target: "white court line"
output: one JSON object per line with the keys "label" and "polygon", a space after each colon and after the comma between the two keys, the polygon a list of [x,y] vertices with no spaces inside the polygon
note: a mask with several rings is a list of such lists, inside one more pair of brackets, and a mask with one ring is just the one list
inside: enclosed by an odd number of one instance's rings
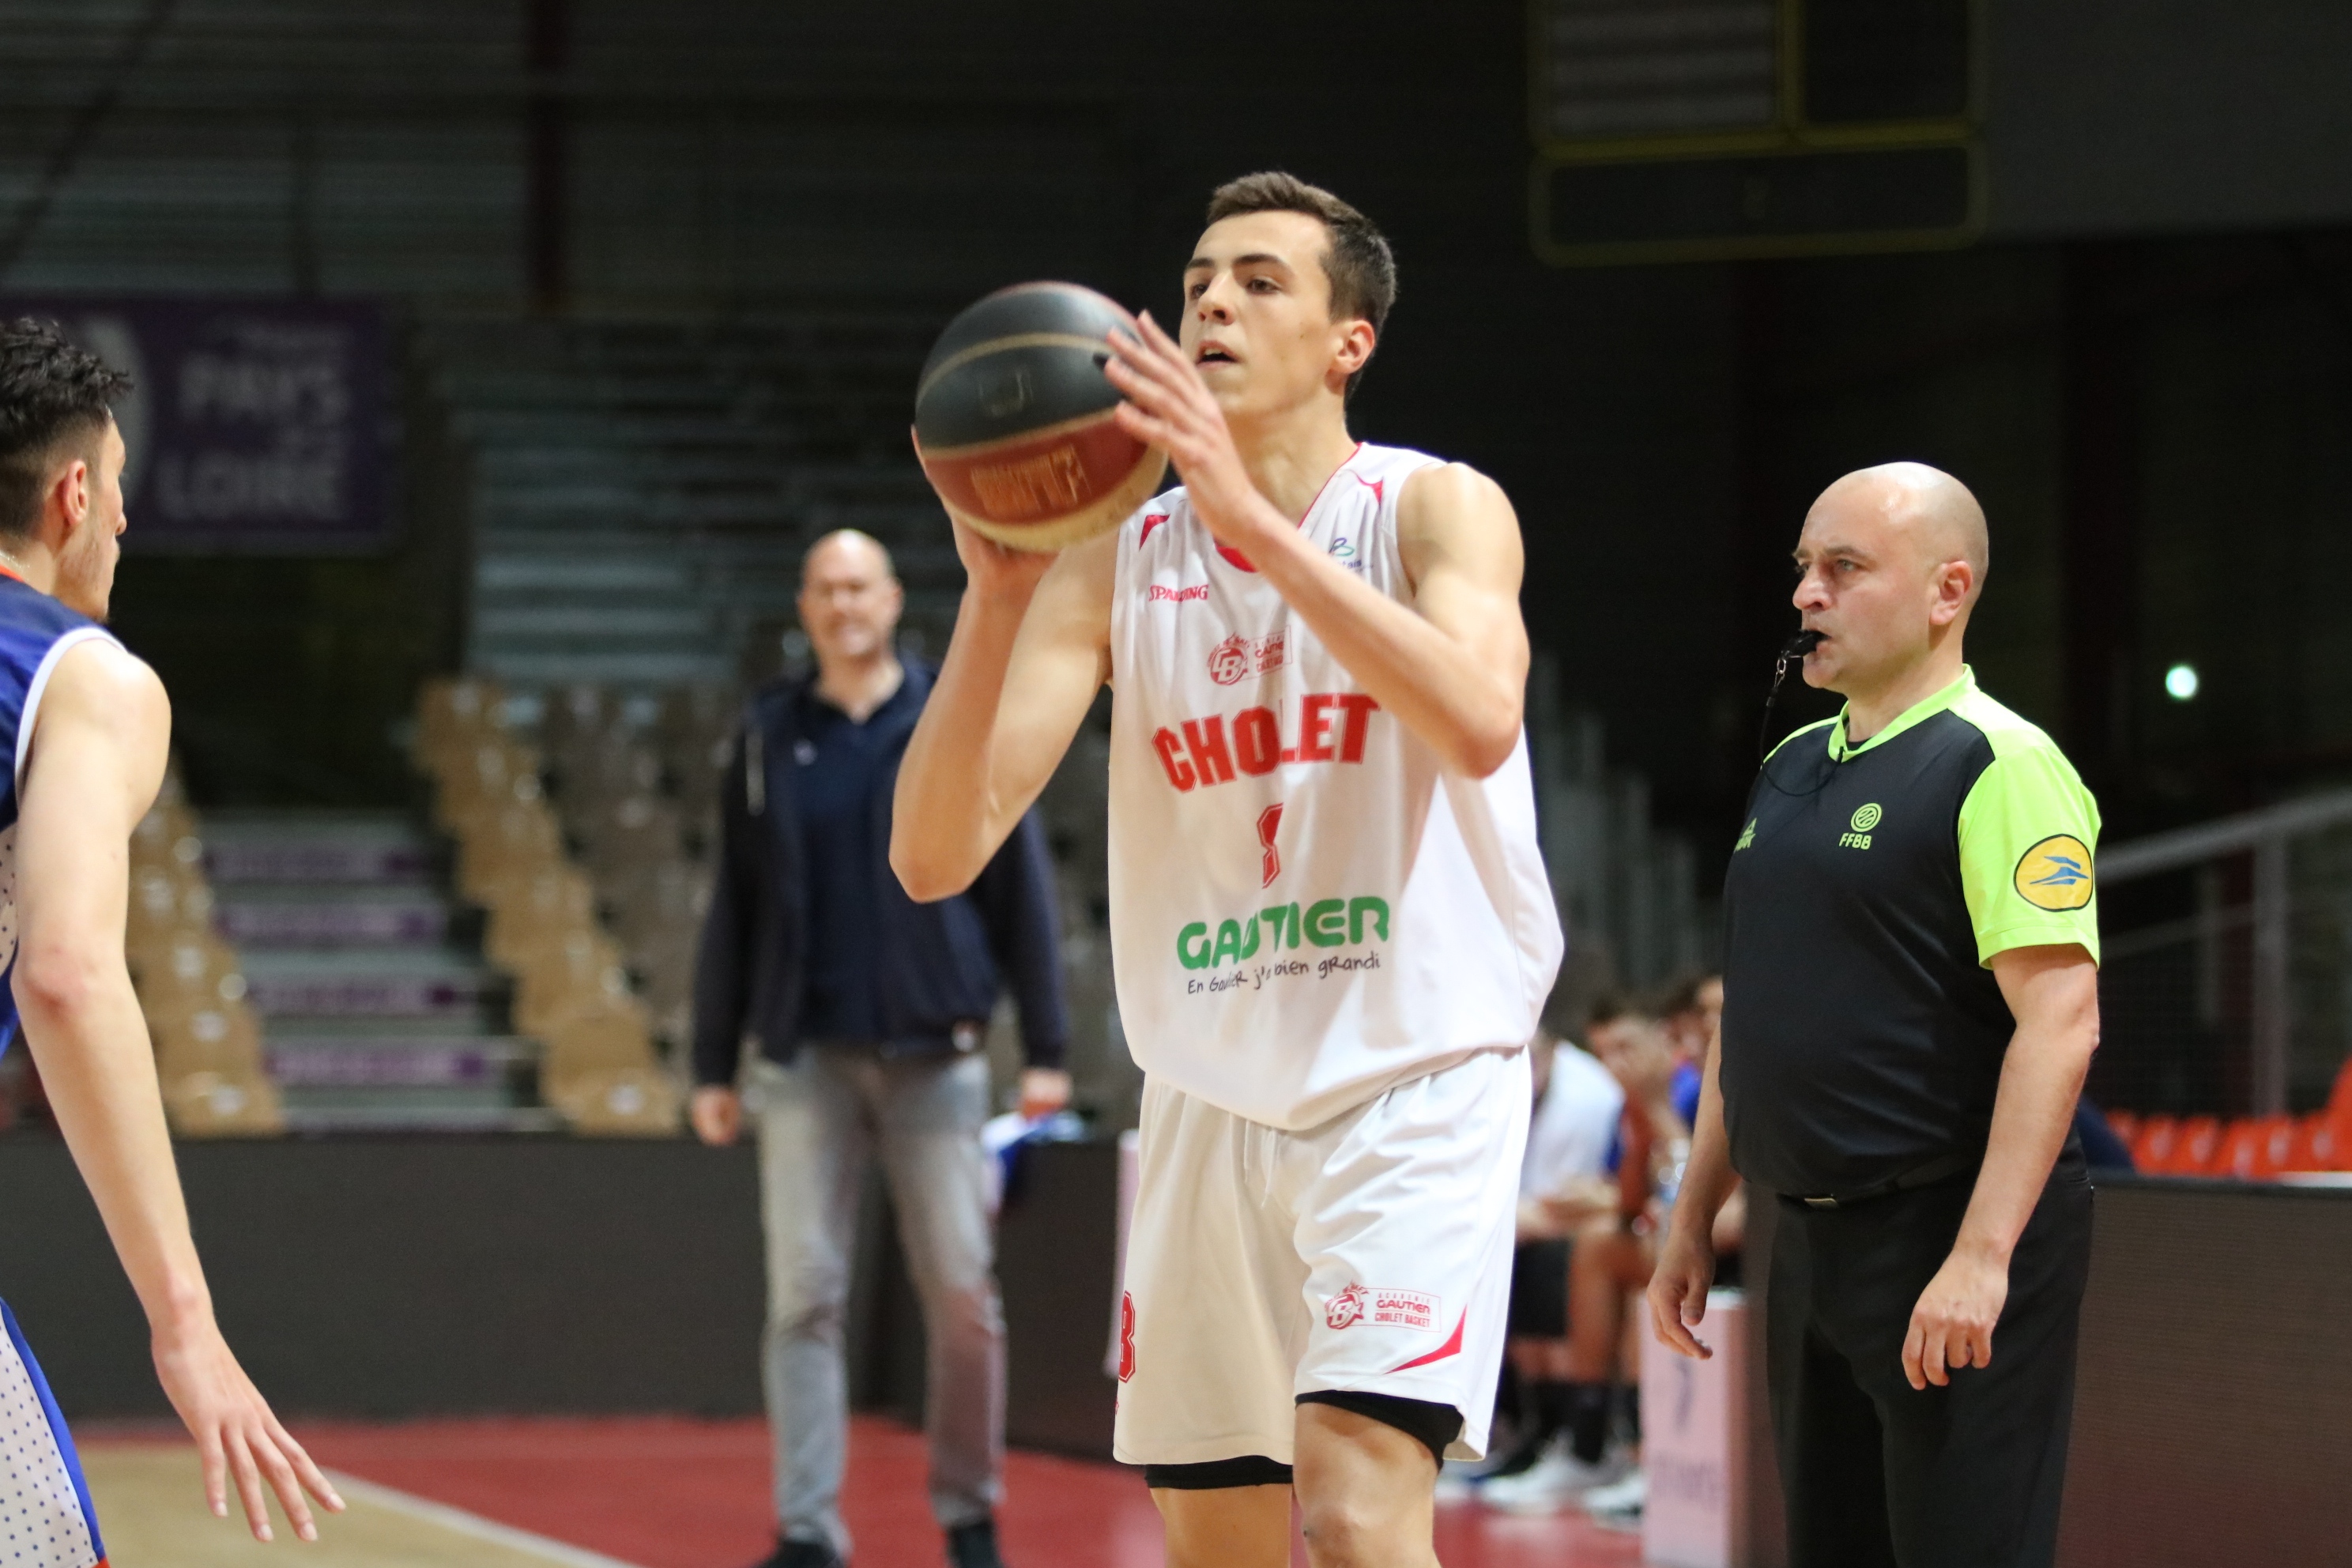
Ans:
{"label": "white court line", "polygon": [[624,1561],[496,1521],[468,1511],[333,1470],[325,1472],[342,1494],[440,1525],[451,1531],[541,1558],[562,1568],[641,1568]]}

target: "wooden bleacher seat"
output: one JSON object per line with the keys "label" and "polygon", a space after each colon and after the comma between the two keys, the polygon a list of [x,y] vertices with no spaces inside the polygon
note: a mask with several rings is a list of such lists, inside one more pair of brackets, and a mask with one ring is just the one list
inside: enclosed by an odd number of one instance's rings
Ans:
{"label": "wooden bleacher seat", "polygon": [[506,700],[489,683],[459,681],[429,686],[420,704],[416,761],[436,784],[436,820],[456,841],[457,889],[488,911],[485,955],[513,976],[512,1026],[541,1044],[541,1095],[578,1132],[648,1135],[676,1131],[681,1100],[654,1048],[645,1008],[633,993],[620,949],[601,927],[594,886],[571,858],[563,825],[542,788],[543,771],[551,757],[569,785],[613,783],[625,788],[659,784],[658,761],[633,756],[611,738],[618,706],[602,687],[560,689],[541,711],[540,732],[549,749],[534,747],[508,722]]}

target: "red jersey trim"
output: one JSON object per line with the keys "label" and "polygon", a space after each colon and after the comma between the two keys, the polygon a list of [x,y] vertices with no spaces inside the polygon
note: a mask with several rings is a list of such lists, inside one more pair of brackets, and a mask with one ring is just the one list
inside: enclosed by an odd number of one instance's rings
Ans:
{"label": "red jersey trim", "polygon": [[[1361,452],[1364,443],[1359,440],[1350,455],[1328,478],[1296,526],[1302,528],[1330,488],[1331,483],[1341,474],[1348,472],[1349,466]],[[1229,563],[1243,571],[1255,574],[1257,570],[1243,552],[1219,542],[1215,546],[1216,553]],[[1381,498],[1384,481],[1367,481],[1351,475],[1374,491],[1376,501]]]}

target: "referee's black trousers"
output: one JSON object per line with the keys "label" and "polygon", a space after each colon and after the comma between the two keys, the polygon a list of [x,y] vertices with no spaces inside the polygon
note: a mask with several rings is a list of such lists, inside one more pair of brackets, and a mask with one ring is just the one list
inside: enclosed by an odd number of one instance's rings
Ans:
{"label": "referee's black trousers", "polygon": [[1948,1386],[1912,1390],[1900,1360],[1913,1307],[1948,1255],[1974,1186],[1967,1177],[1832,1210],[1781,1199],[1772,1249],[1768,1302],[1768,1379],[1788,1518],[1790,1568],[2049,1568],[2054,1555],[2072,1408],[2079,1312],[2088,1269],[2093,1193],[2079,1152],[2069,1147],[2012,1254],[2006,1305],[1996,1327],[1990,1367],[1954,1370]]}

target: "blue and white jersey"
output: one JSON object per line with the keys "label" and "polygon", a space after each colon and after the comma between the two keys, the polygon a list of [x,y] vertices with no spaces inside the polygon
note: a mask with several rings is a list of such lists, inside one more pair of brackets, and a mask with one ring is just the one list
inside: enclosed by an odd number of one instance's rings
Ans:
{"label": "blue and white jersey", "polygon": [[114,640],[103,627],[14,576],[0,572],[0,753],[14,759],[0,796],[0,1050],[14,1040],[18,1024],[16,1004],[9,984],[19,943],[16,889],[16,838],[21,794],[43,691],[62,656],[72,647],[91,639]]}

